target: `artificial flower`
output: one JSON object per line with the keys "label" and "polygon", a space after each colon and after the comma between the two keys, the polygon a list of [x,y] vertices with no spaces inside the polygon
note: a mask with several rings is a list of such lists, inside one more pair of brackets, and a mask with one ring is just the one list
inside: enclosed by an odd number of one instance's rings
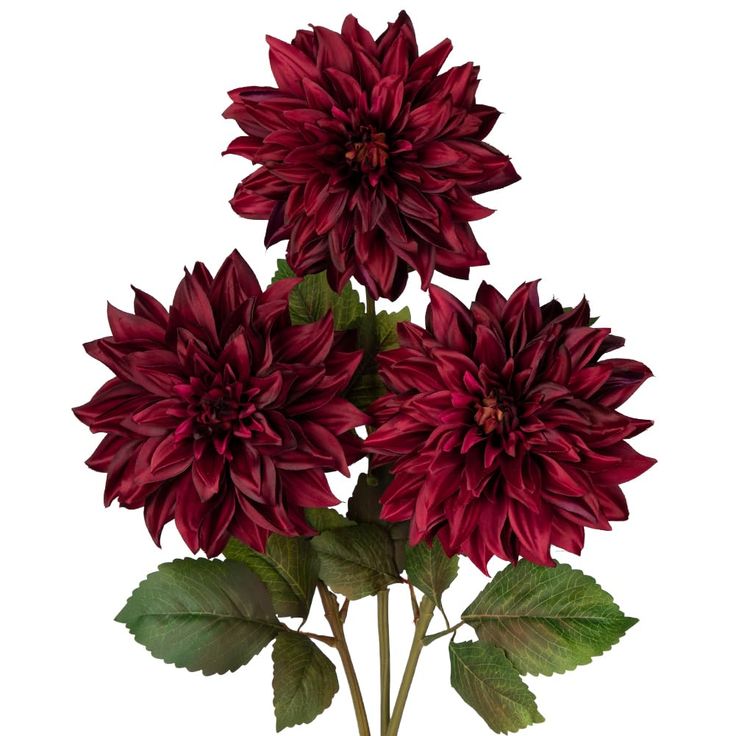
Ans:
{"label": "artificial flower", "polygon": [[473,196],[511,184],[519,178],[508,157],[484,141],[500,115],[497,109],[475,102],[479,68],[470,62],[439,73],[453,46],[447,39],[420,55],[411,21],[404,11],[376,40],[349,14],[339,33],[317,25],[310,31],[298,31],[291,44],[269,36],[271,66],[277,87],[248,86],[233,90],[225,117],[234,119],[246,134],[232,141],[226,152],[242,156],[260,166],[240,183],[230,204],[241,217],[269,220],[265,240],[267,246],[287,239],[287,262],[299,276],[326,270],[332,288],[339,292],[352,276],[367,287],[370,296],[396,299],[404,289],[409,269],[417,271],[426,290],[435,271],[467,279],[469,267],[488,263],[468,223],[492,214],[492,210],[475,202]]}
{"label": "artificial flower", "polygon": [[410,520],[410,543],[438,539],[448,554],[462,553],[484,571],[492,555],[513,561],[522,556],[539,565],[552,565],[551,545],[579,554],[584,544],[584,528],[610,529],[610,522],[628,518],[628,508],[620,486],[648,469],[655,461],[638,453],[626,441],[651,425],[650,421],[629,418],[617,410],[652,373],[636,360],[601,357],[625,343],[606,328],[591,326],[587,300],[567,312],[554,300],[540,307],[536,282],[521,285],[508,300],[490,285],[482,284],[470,309],[440,287],[432,287],[425,329],[407,322],[398,324],[400,348],[379,355],[380,372],[390,392],[371,407],[378,428],[365,442],[378,463],[389,463],[394,477],[382,497],[382,517],[389,521]]}
{"label": "artificial flower", "polygon": [[348,474],[348,464],[359,457],[359,440],[352,430],[365,422],[366,416],[341,396],[362,356],[359,352],[343,351],[330,314],[312,324],[292,326],[289,315],[288,295],[299,279],[284,279],[262,291],[251,269],[236,251],[226,259],[214,278],[201,262],[184,275],[168,311],[151,296],[135,288],[134,315],[109,306],[108,315],[112,335],[86,344],[87,352],[115,373],[87,404],[75,409],[76,416],[93,430],[106,435],[87,463],[93,469],[107,474],[105,505],[117,498],[122,507],[144,509],[145,523],[157,544],[165,524],[173,519],[187,546],[212,556],[220,553],[231,535],[261,551],[270,532],[292,536],[312,533],[303,516],[306,507],[327,507],[339,502],[329,489],[324,471],[338,470]]}

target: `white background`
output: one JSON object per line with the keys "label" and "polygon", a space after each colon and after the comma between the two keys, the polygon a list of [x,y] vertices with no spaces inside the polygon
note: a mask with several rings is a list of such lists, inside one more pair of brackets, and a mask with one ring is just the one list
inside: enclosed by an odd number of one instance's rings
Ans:
{"label": "white background", "polygon": [[[4,4],[0,21],[0,167],[2,248],[2,572],[2,731],[7,734],[271,734],[273,729],[268,651],[236,674],[207,678],[170,667],[150,657],[113,618],[139,580],[160,563],[187,552],[172,526],[164,535],[164,550],[153,546],[140,513],[102,507],[103,478],[82,465],[97,442],[68,409],[87,400],[108,373],[83,353],[80,343],[106,334],[105,301],[131,308],[131,282],[168,301],[184,267],[201,258],[214,268],[237,246],[265,283],[284,247],[263,251],[263,223],[240,220],[226,202],[251,165],[241,159],[219,157],[237,127],[220,117],[229,87],[270,82],[265,33],[287,39],[310,22],[337,28],[348,11],[375,33],[401,8],[390,2],[128,2],[18,2]],[[483,277],[507,293],[521,281],[542,276],[542,293],[572,304],[585,292],[602,322],[628,339],[622,354],[648,362],[656,375],[627,406],[632,415],[655,418],[656,426],[636,441],[637,449],[659,458],[659,465],[626,488],[632,517],[609,533],[591,532],[579,565],[612,592],[626,613],[642,620],[611,653],[563,677],[528,679],[547,722],[533,728],[539,736],[633,733],[732,734],[733,609],[727,597],[733,584],[734,448],[733,284],[735,135],[733,23],[728,2],[624,1],[408,2],[423,51],[449,35],[455,44],[451,64],[473,59],[483,70],[478,99],[506,112],[489,140],[512,156],[524,180],[480,199],[499,211],[475,228],[493,263],[462,283],[439,277],[467,302]],[[405,734],[484,734],[485,725],[450,688],[447,652],[443,641],[425,650],[405,718]],[[347,624],[371,714],[378,712],[374,601],[353,605]],[[300,732],[305,735],[353,733],[346,686],[330,710]],[[411,624],[405,590],[394,590],[395,680],[402,666]],[[455,619],[485,581],[467,565],[446,602]],[[426,301],[413,275],[402,301],[421,319]],[[309,628],[325,628],[318,615]]]}

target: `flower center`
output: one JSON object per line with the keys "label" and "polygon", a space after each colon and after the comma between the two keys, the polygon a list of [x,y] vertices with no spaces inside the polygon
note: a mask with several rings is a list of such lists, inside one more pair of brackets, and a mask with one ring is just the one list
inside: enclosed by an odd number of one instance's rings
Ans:
{"label": "flower center", "polygon": [[367,174],[382,170],[386,166],[389,156],[389,146],[386,140],[386,134],[382,132],[377,132],[373,126],[361,126],[356,134],[347,144],[345,156],[346,160],[355,169]]}
{"label": "flower center", "polygon": [[199,399],[196,409],[196,421],[199,426],[210,431],[216,426],[220,426],[225,430],[231,429],[233,420],[238,418],[240,406],[228,390],[229,387],[214,387]]}
{"label": "flower center", "polygon": [[474,416],[475,421],[485,434],[489,434],[495,430],[502,422],[504,417],[505,411],[499,404],[498,397],[492,392],[476,404],[476,412]]}
{"label": "flower center", "polygon": [[186,417],[174,432],[178,441],[192,436],[196,440],[207,439],[214,441],[219,452],[225,452],[230,436],[234,434],[239,437],[250,437],[254,430],[260,429],[260,425],[254,419],[252,415],[257,411],[251,400],[255,391],[251,389],[245,389],[241,381],[224,381],[222,376],[218,376],[211,384],[195,377],[187,383],[176,387],[177,393],[187,402]]}

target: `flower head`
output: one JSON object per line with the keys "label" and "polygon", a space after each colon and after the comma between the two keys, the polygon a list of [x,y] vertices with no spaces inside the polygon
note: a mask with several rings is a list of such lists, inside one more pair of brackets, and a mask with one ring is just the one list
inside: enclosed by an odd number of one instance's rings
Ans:
{"label": "flower head", "polygon": [[232,103],[224,116],[236,120],[246,135],[233,140],[226,152],[243,156],[261,166],[240,183],[230,204],[243,217],[268,220],[266,246],[287,239],[287,262],[298,275],[326,270],[336,292],[354,275],[373,297],[396,298],[403,290],[409,268],[417,271],[426,290],[435,271],[467,279],[469,267],[488,263],[468,223],[493,213],[473,200],[472,196],[508,185],[519,178],[507,157],[483,141],[499,118],[498,110],[475,102],[479,68],[469,63],[438,73],[453,47],[447,39],[420,56],[411,20],[404,12],[375,40],[350,14],[339,33],[317,25],[312,31],[299,31],[291,44],[269,37],[271,67],[278,87],[242,87],[231,92]]}
{"label": "flower head", "polygon": [[431,287],[426,330],[410,323],[399,323],[400,348],[380,355],[381,374],[390,392],[371,407],[379,429],[364,443],[380,462],[391,462],[394,479],[382,496],[382,517],[388,521],[411,520],[410,543],[438,538],[448,554],[463,553],[484,571],[492,555],[511,561],[521,556],[541,565],[551,565],[550,545],[579,554],[584,544],[584,528],[610,529],[610,521],[627,519],[628,509],[620,484],[638,476],[655,462],[632,449],[626,440],[652,425],[649,421],[629,418],[616,410],[652,374],[640,361],[601,357],[625,343],[607,329],[591,326],[587,301],[567,312],[554,300],[540,307],[536,282],[521,285],[508,300],[483,283],[470,310],[441,288]]}
{"label": "flower head", "polygon": [[172,519],[192,552],[201,548],[210,556],[218,554],[232,535],[261,551],[270,532],[294,536],[312,532],[303,515],[304,507],[324,507],[339,503],[329,490],[324,471],[339,470],[347,474],[347,465],[359,456],[359,442],[352,430],[367,418],[338,394],[345,389],[362,355],[341,350],[330,314],[314,324],[291,326],[287,296],[299,279],[283,279],[262,292],[252,271],[236,251],[227,258],[214,279],[201,262],[181,280],[169,311],[149,295],[135,288],[134,315],[109,306],[108,315],[112,335],[86,344],[87,352],[110,368],[115,374],[88,403],[74,410],[77,417],[94,431],[107,434],[87,463],[92,469],[107,473],[105,504],[117,498],[124,508],[144,508],[145,523],[157,544],[164,525]]}

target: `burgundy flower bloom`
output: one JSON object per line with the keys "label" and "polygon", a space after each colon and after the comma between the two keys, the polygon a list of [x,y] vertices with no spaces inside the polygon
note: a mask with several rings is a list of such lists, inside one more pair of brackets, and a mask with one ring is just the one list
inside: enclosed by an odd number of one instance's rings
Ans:
{"label": "burgundy flower bloom", "polygon": [[291,44],[269,37],[271,67],[278,87],[243,87],[230,92],[233,102],[223,115],[236,121],[246,135],[233,140],[226,152],[242,156],[262,166],[240,183],[230,204],[243,217],[269,220],[265,241],[267,247],[286,238],[288,263],[298,275],[327,271],[331,286],[338,292],[354,274],[373,297],[396,298],[403,290],[409,268],[417,270],[426,290],[435,271],[467,279],[469,267],[488,263],[467,222],[489,216],[493,211],[474,202],[472,196],[510,184],[519,178],[507,157],[483,141],[493,127],[500,112],[475,102],[479,68],[468,63],[438,74],[452,47],[448,39],[419,56],[414,28],[404,11],[376,40],[350,14],[339,33],[317,25],[313,31],[299,31]]}
{"label": "burgundy flower bloom", "polygon": [[214,279],[201,262],[181,280],[169,312],[151,296],[135,289],[134,315],[109,306],[108,315],[112,336],[86,344],[87,352],[116,373],[86,405],[74,409],[76,416],[94,431],[107,434],[87,463],[92,469],[107,473],[105,505],[116,498],[124,508],[143,508],[147,527],[158,545],[163,526],[172,519],[192,552],[202,548],[210,557],[220,553],[231,535],[261,551],[270,532],[288,535],[310,534],[302,509],[338,504],[325,479],[325,470],[347,471],[348,464],[359,457],[359,441],[352,428],[365,423],[366,416],[339,395],[349,382],[362,355],[340,351],[330,314],[314,324],[291,326],[287,296],[299,279],[283,279],[262,292],[252,271],[236,251],[223,264]]}
{"label": "burgundy flower bloom", "polygon": [[470,310],[441,288],[431,287],[426,330],[407,322],[399,323],[400,348],[380,355],[381,372],[390,392],[371,407],[380,428],[365,441],[379,462],[393,462],[394,479],[382,497],[382,517],[390,521],[411,520],[410,543],[438,538],[448,554],[463,553],[484,571],[492,555],[514,561],[521,556],[541,565],[552,565],[551,544],[579,554],[584,544],[584,528],[610,529],[610,521],[627,519],[627,505],[619,485],[638,476],[656,462],[635,452],[625,440],[649,427],[652,422],[628,418],[616,410],[652,374],[644,364],[629,359],[601,359],[602,355],[623,345],[624,339],[611,335],[608,329],[589,326],[590,314],[586,300],[568,313],[554,300],[540,307],[536,282],[520,286],[507,301],[494,288],[483,283]]}

